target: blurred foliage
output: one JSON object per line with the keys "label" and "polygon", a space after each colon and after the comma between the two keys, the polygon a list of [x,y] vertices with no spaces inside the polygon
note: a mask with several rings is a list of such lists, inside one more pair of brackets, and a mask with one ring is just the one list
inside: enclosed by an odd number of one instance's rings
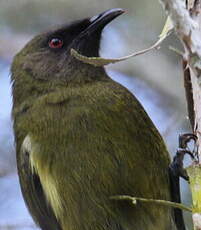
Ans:
{"label": "blurred foliage", "polygon": [[[17,31],[24,31],[32,33],[41,29],[46,29],[50,25],[63,23],[67,20],[73,20],[76,18],[80,18],[92,15],[105,10],[109,8],[121,7],[122,8],[129,9],[128,12],[130,15],[128,20],[135,21],[136,26],[140,22],[145,22],[143,27],[150,27],[157,28],[157,26],[163,24],[162,19],[164,15],[158,2],[154,0],[150,0],[148,5],[146,0],[137,1],[125,0],[124,1],[118,0],[83,0],[85,1],[77,0],[76,1],[70,0],[42,0],[44,1],[36,0],[1,0],[0,5],[0,17],[1,25],[6,25]],[[137,29],[144,30],[141,26]],[[138,23],[136,21],[137,18]]]}

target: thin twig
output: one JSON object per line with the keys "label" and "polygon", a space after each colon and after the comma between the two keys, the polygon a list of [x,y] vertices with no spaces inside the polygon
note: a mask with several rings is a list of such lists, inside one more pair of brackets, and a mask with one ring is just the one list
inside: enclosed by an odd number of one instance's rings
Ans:
{"label": "thin twig", "polygon": [[114,196],[110,197],[111,199],[116,200],[127,200],[132,201],[132,202],[135,206],[137,202],[138,201],[146,203],[153,203],[159,205],[167,206],[170,207],[177,208],[190,212],[192,212],[192,209],[191,208],[186,206],[182,204],[169,201],[163,200],[150,199],[135,197],[130,196],[126,195],[120,195],[118,196]]}

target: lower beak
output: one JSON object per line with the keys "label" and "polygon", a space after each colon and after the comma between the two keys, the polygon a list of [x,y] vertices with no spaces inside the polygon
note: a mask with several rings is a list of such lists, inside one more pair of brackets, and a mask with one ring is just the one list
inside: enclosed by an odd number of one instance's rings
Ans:
{"label": "lower beak", "polygon": [[108,10],[96,16],[87,19],[87,25],[83,31],[74,39],[72,45],[71,43],[70,49],[72,48],[76,50],[82,54],[83,55],[88,56],[92,56],[96,57],[99,56],[99,51],[100,43],[101,33],[104,27],[110,22],[120,15],[124,13],[124,10],[119,8],[115,8],[115,9]]}

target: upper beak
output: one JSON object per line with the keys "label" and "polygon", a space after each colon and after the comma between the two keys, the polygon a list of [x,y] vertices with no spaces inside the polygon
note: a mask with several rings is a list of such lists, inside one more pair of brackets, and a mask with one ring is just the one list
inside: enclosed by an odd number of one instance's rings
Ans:
{"label": "upper beak", "polygon": [[101,30],[109,23],[117,17],[125,12],[123,9],[119,8],[115,8],[106,11],[89,19],[90,23],[88,27],[81,33],[82,35],[89,34],[90,34],[100,29]]}
{"label": "upper beak", "polygon": [[111,9],[104,12],[96,16],[87,19],[87,24],[85,28],[73,41],[73,42],[70,47],[72,50],[72,48],[78,51],[83,55],[88,56],[99,56],[99,49],[101,33],[104,27],[110,22],[117,17],[125,12],[124,10],[119,8],[114,8],[116,9]]}

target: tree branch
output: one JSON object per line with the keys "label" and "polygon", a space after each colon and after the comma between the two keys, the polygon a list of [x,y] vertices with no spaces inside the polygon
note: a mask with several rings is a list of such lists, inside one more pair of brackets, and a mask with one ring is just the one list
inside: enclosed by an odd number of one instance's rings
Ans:
{"label": "tree branch", "polygon": [[165,200],[148,199],[144,198],[128,196],[129,195],[116,195],[118,196],[114,196],[110,197],[110,199],[115,200],[127,200],[132,202],[132,204],[136,205],[138,201],[146,203],[153,203],[157,205],[161,205],[169,207],[177,208],[190,212],[192,212],[192,209],[191,208],[184,205],[180,203],[177,203]]}
{"label": "tree branch", "polygon": [[[198,139],[197,143],[198,151],[197,155],[198,161],[194,162],[187,170],[190,180],[190,185],[192,193],[193,205],[193,221],[195,230],[201,230],[201,166],[200,162],[201,154],[201,91],[201,13],[200,15],[201,7],[201,0],[189,0],[185,1],[181,0],[160,0],[163,4],[165,9],[170,17],[173,23],[176,32],[179,38],[183,44],[185,52],[184,57],[185,66],[184,71],[184,80],[188,79],[188,82],[185,82],[185,87],[187,83],[186,92],[188,107],[189,116],[191,121],[193,132],[197,135]],[[185,75],[188,73],[188,76]]]}

